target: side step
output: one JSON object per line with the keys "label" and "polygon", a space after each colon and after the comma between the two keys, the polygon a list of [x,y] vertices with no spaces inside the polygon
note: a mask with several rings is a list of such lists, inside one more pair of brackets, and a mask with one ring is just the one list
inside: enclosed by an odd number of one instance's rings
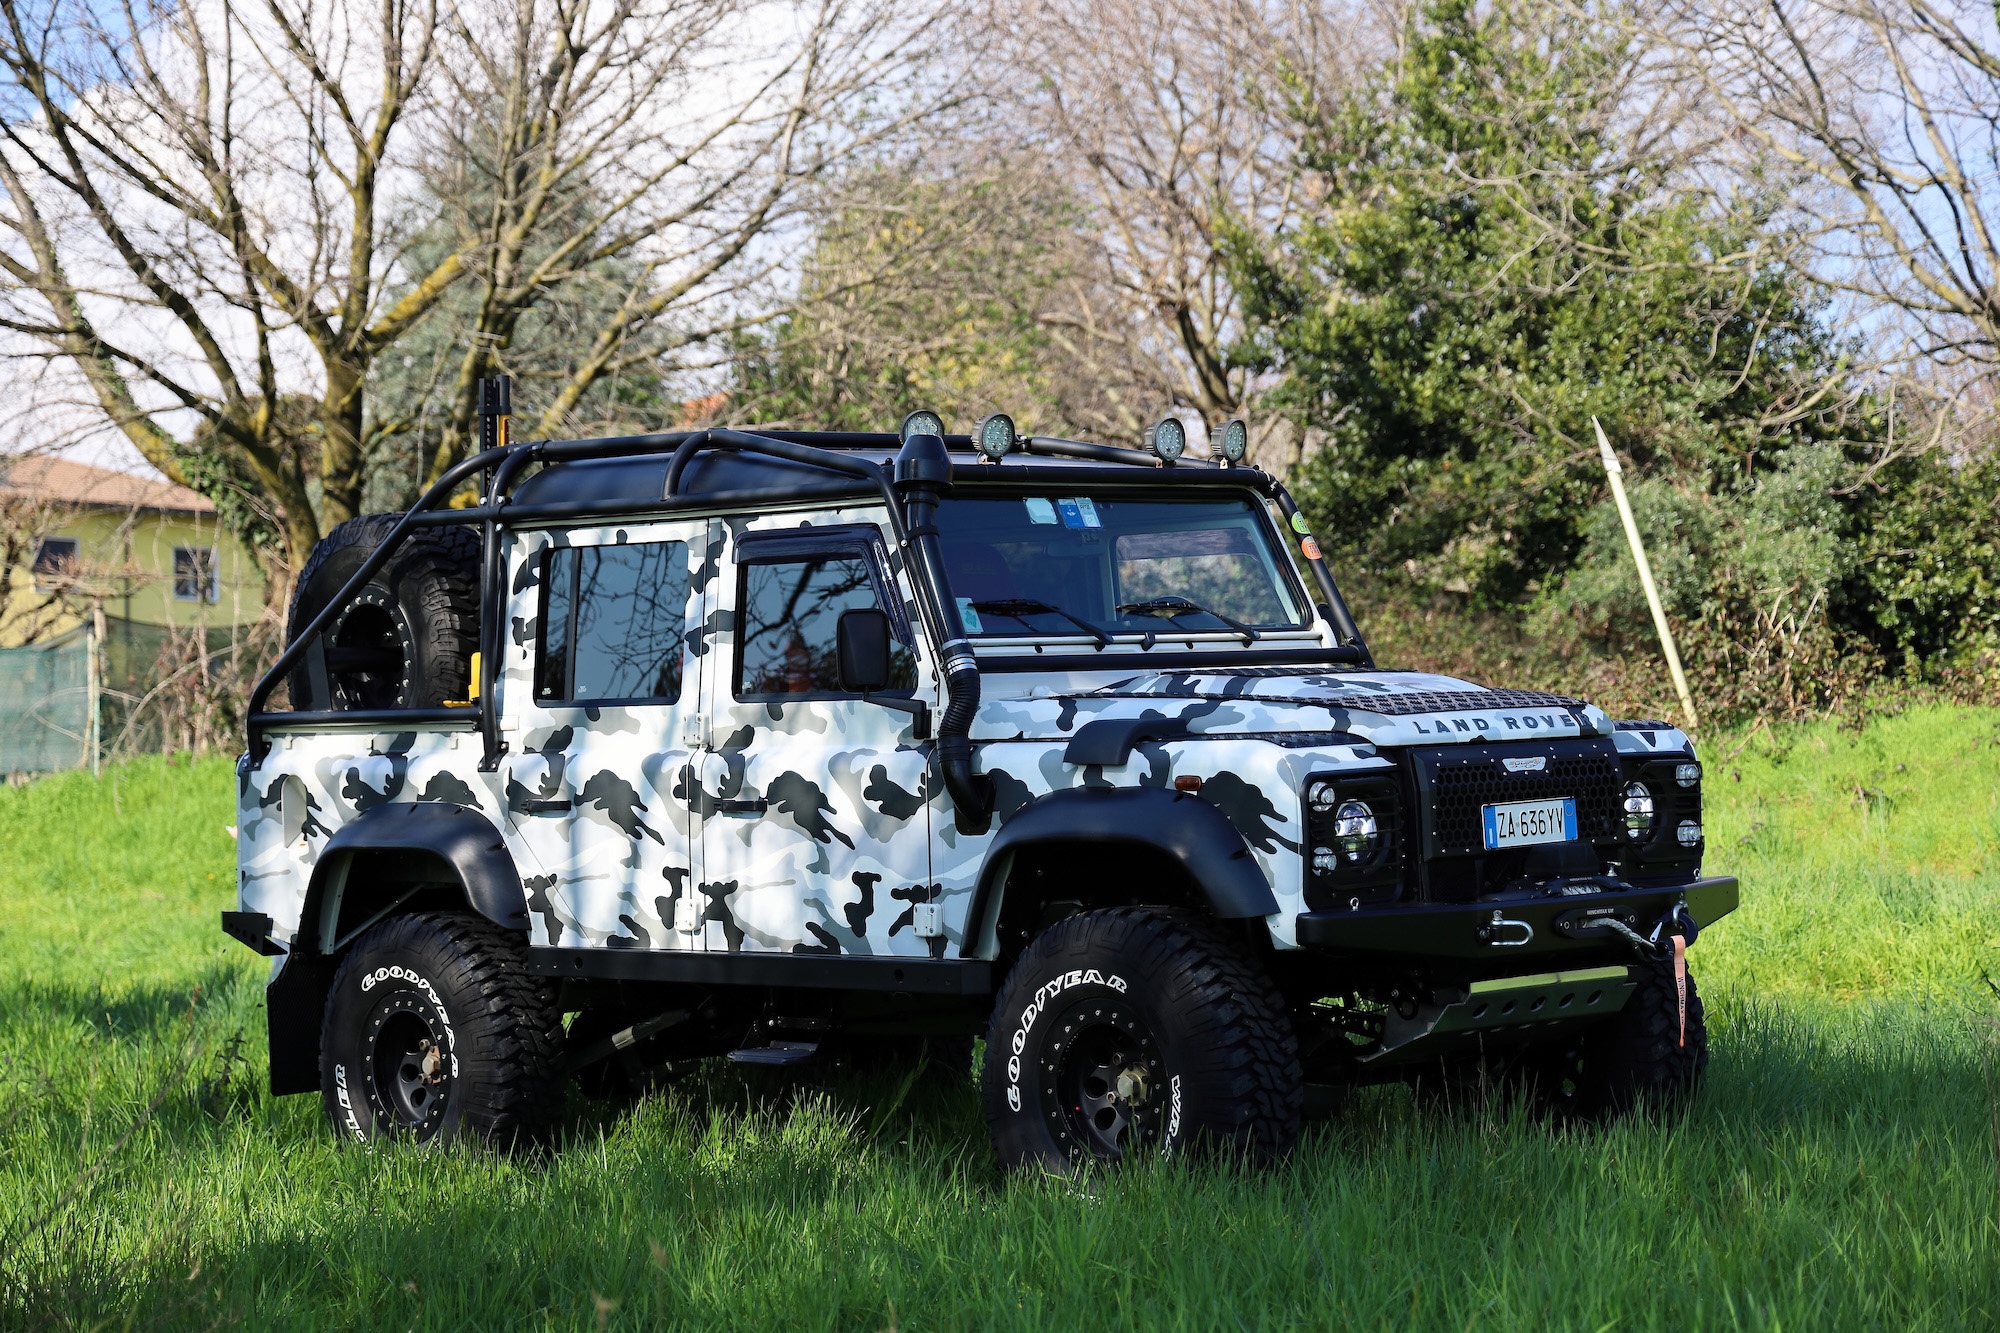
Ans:
{"label": "side step", "polygon": [[727,1059],[734,1063],[767,1066],[787,1066],[800,1064],[809,1060],[817,1053],[819,1044],[815,1042],[773,1041],[764,1046],[742,1048],[729,1052]]}

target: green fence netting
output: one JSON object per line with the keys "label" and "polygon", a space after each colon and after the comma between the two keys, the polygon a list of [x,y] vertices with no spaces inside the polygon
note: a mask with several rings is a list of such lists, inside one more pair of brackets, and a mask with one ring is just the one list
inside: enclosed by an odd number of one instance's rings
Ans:
{"label": "green fence netting", "polygon": [[92,650],[88,628],[80,628],[53,640],[20,648],[0,649],[0,775],[53,771],[89,765],[93,743],[92,710],[96,694],[91,678]]}

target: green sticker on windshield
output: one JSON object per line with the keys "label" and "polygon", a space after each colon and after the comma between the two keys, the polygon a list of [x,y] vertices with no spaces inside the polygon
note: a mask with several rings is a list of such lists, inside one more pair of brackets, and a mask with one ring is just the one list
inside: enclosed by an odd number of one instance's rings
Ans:
{"label": "green sticker on windshield", "polygon": [[1310,535],[1310,529],[1302,513],[1295,512],[1291,515],[1290,524],[1296,532],[1303,535]]}

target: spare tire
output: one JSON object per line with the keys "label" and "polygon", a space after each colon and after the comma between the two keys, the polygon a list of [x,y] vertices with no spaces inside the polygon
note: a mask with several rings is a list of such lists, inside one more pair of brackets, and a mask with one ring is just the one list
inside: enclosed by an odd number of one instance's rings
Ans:
{"label": "spare tire", "polygon": [[[323,633],[330,698],[315,698],[309,661],[301,663],[288,677],[293,709],[323,711],[430,707],[470,698],[470,659],[478,646],[480,534],[468,526],[426,529],[412,534],[382,568],[339,610]],[[288,616],[287,643],[294,642],[388,536],[403,516],[393,513],[361,516],[338,525],[316,545],[299,576]]]}

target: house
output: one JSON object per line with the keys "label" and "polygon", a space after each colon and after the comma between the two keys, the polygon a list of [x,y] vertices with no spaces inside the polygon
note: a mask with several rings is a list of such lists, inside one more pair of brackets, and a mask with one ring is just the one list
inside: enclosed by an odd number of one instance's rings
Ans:
{"label": "house", "polygon": [[96,612],[119,627],[147,631],[204,631],[208,636],[256,621],[264,610],[264,582],[251,553],[220,524],[214,504],[194,491],[166,480],[103,469],[60,457],[0,458],[0,537],[7,545],[4,594],[0,601],[0,648],[47,639],[89,621]]}

